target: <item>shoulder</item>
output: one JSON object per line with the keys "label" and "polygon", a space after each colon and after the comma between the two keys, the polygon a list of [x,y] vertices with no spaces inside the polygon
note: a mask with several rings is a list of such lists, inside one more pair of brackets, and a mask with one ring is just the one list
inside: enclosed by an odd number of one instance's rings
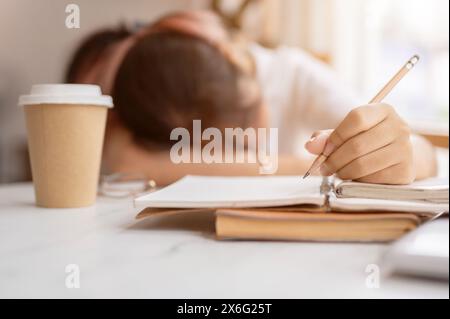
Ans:
{"label": "shoulder", "polygon": [[254,58],[258,74],[262,76],[270,74],[273,75],[279,73],[285,75],[302,71],[300,75],[307,77],[312,75],[317,76],[329,76],[333,74],[329,66],[314,57],[302,49],[283,46],[273,49],[265,48],[257,44],[251,44],[250,51]]}
{"label": "shoulder", "polygon": [[301,90],[310,96],[319,95],[345,95],[349,98],[345,101],[355,101],[355,94],[344,81],[339,78],[334,70],[328,65],[313,56],[302,49],[283,46],[275,49],[270,49],[264,48],[256,44],[252,44],[250,50],[254,58],[257,71],[258,80],[263,90],[271,90],[270,87],[275,87],[282,91],[296,91]]}

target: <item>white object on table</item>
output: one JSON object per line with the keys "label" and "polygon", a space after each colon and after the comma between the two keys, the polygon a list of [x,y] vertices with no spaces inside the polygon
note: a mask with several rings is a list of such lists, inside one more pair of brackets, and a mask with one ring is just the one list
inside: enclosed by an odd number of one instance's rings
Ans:
{"label": "white object on table", "polygon": [[433,221],[426,224],[405,236],[391,247],[384,258],[384,264],[390,269],[392,273],[399,273],[409,275],[429,277],[439,279],[448,280],[449,276],[449,221],[447,217],[442,219]]}
{"label": "white object on table", "polygon": [[[196,214],[191,221],[185,216],[158,217],[137,222],[131,199],[100,198],[94,207],[79,209],[44,209],[35,207],[32,184],[13,184],[0,186],[0,298],[49,298],[53,297],[64,298],[249,298],[449,298],[449,283],[398,277],[383,277],[384,269],[380,266],[377,272],[379,259],[389,246],[369,244],[329,244],[278,242],[222,242],[203,232],[213,224],[213,218]],[[74,268],[79,271],[79,289],[70,285],[75,273]],[[185,230],[177,229],[183,223]]]}

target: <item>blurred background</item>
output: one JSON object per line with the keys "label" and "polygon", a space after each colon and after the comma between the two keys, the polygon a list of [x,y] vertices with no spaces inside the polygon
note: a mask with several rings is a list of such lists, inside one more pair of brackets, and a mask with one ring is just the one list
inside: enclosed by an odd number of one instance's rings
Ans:
{"label": "blurred background", "polygon": [[[22,110],[16,106],[19,94],[26,93],[34,83],[50,83],[61,82],[69,58],[72,52],[82,38],[98,28],[124,23],[131,25],[150,22],[160,16],[174,10],[189,8],[211,8],[217,11],[228,25],[240,29],[249,37],[268,47],[285,45],[303,48],[328,64],[351,86],[364,98],[361,103],[365,103],[410,56],[418,52],[422,58],[420,65],[398,88],[386,101],[394,104],[415,130],[429,137],[437,145],[448,147],[449,93],[449,0],[208,0],[87,0],[65,1],[43,0],[1,0],[0,7],[0,183],[30,180],[30,175]],[[65,8],[70,2],[80,6],[81,28],[68,30],[65,25]]]}

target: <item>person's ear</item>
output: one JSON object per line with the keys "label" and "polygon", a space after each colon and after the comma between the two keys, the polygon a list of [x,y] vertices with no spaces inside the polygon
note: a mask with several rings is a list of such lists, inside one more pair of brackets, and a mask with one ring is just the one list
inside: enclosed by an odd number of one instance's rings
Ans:
{"label": "person's ear", "polygon": [[244,74],[251,76],[256,76],[256,66],[253,58],[249,50],[248,51],[249,41],[243,35],[235,34],[230,37],[232,38],[229,44],[225,48],[225,54],[233,64],[237,66]]}

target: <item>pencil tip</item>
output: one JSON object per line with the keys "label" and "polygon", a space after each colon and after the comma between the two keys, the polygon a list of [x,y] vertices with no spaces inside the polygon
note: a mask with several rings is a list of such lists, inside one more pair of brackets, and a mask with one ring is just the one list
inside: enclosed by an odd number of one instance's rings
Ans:
{"label": "pencil tip", "polygon": [[310,176],[310,174],[308,171],[303,177],[303,179],[305,179]]}

